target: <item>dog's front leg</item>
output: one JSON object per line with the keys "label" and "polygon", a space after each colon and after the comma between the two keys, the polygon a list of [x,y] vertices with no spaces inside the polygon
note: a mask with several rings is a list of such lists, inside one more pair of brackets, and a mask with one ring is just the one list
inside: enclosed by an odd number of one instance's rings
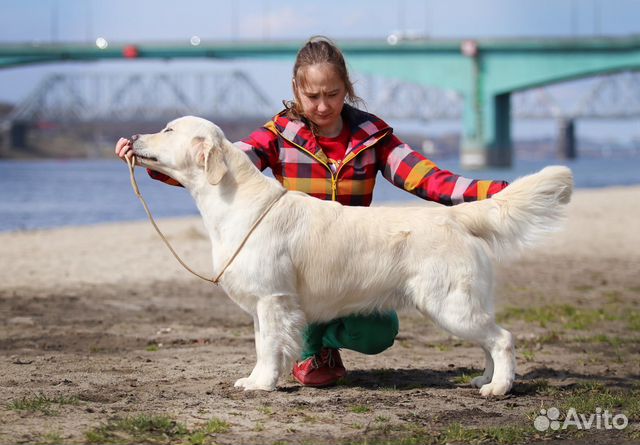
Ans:
{"label": "dog's front leg", "polygon": [[251,380],[255,380],[255,376],[256,376],[259,370],[258,364],[262,361],[260,360],[261,350],[261,335],[260,330],[259,319],[257,313],[253,315],[254,327],[254,337],[256,353],[257,361],[249,377],[241,378],[236,381],[234,385],[237,388],[245,388],[245,383]]}
{"label": "dog's front leg", "polygon": [[257,332],[256,342],[257,360],[256,366],[249,377],[238,380],[234,385],[247,390],[274,390],[281,373],[288,369],[293,361],[300,356],[302,331],[306,323],[304,315],[299,306],[296,296],[280,295],[260,297],[257,304],[257,324],[254,319],[254,326]]}

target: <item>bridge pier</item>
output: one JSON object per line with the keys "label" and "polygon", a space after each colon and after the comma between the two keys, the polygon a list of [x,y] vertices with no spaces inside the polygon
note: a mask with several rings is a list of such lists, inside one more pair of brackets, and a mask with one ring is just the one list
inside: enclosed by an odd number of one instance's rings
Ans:
{"label": "bridge pier", "polygon": [[25,122],[16,121],[11,123],[9,134],[9,146],[15,149],[27,149],[27,137],[29,128],[29,124]]}
{"label": "bridge pier", "polygon": [[463,128],[463,140],[460,155],[460,160],[463,168],[474,169],[479,169],[491,167],[510,167],[512,163],[511,110],[510,93],[482,95],[481,99],[465,101]]}
{"label": "bridge pier", "polygon": [[557,146],[557,155],[558,159],[570,160],[577,158],[575,130],[575,120],[571,118],[564,118],[559,120],[559,130]]}
{"label": "bridge pier", "polygon": [[9,151],[9,144],[8,129],[4,128],[4,126],[0,124],[0,158],[2,158],[8,155]]}

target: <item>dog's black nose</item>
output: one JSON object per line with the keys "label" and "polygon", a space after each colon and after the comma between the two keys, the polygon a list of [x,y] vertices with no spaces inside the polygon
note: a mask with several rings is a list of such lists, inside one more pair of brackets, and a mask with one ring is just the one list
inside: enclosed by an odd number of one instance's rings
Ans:
{"label": "dog's black nose", "polygon": [[131,136],[130,140],[133,142],[135,142],[140,136],[139,134],[135,134]]}

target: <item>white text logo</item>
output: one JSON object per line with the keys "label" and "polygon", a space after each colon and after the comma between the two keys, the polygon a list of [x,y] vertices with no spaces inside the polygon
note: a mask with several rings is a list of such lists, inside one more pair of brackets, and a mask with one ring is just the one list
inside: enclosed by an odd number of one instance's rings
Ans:
{"label": "white text logo", "polygon": [[598,407],[595,414],[579,414],[575,408],[569,408],[563,421],[560,421],[560,409],[553,407],[546,409],[541,409],[540,414],[534,421],[534,427],[539,431],[546,431],[550,429],[556,431],[560,429],[564,430],[571,426],[580,430],[597,429],[603,429],[608,430],[613,429],[622,430],[628,426],[628,418],[623,414],[612,414],[606,408],[604,411]]}

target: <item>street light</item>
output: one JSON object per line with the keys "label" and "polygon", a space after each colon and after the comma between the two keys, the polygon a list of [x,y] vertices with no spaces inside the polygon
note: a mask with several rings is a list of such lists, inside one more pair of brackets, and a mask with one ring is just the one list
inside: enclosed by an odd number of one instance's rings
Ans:
{"label": "street light", "polygon": [[101,37],[98,37],[95,42],[96,46],[100,49],[106,49],[108,46],[108,42],[105,38]]}

